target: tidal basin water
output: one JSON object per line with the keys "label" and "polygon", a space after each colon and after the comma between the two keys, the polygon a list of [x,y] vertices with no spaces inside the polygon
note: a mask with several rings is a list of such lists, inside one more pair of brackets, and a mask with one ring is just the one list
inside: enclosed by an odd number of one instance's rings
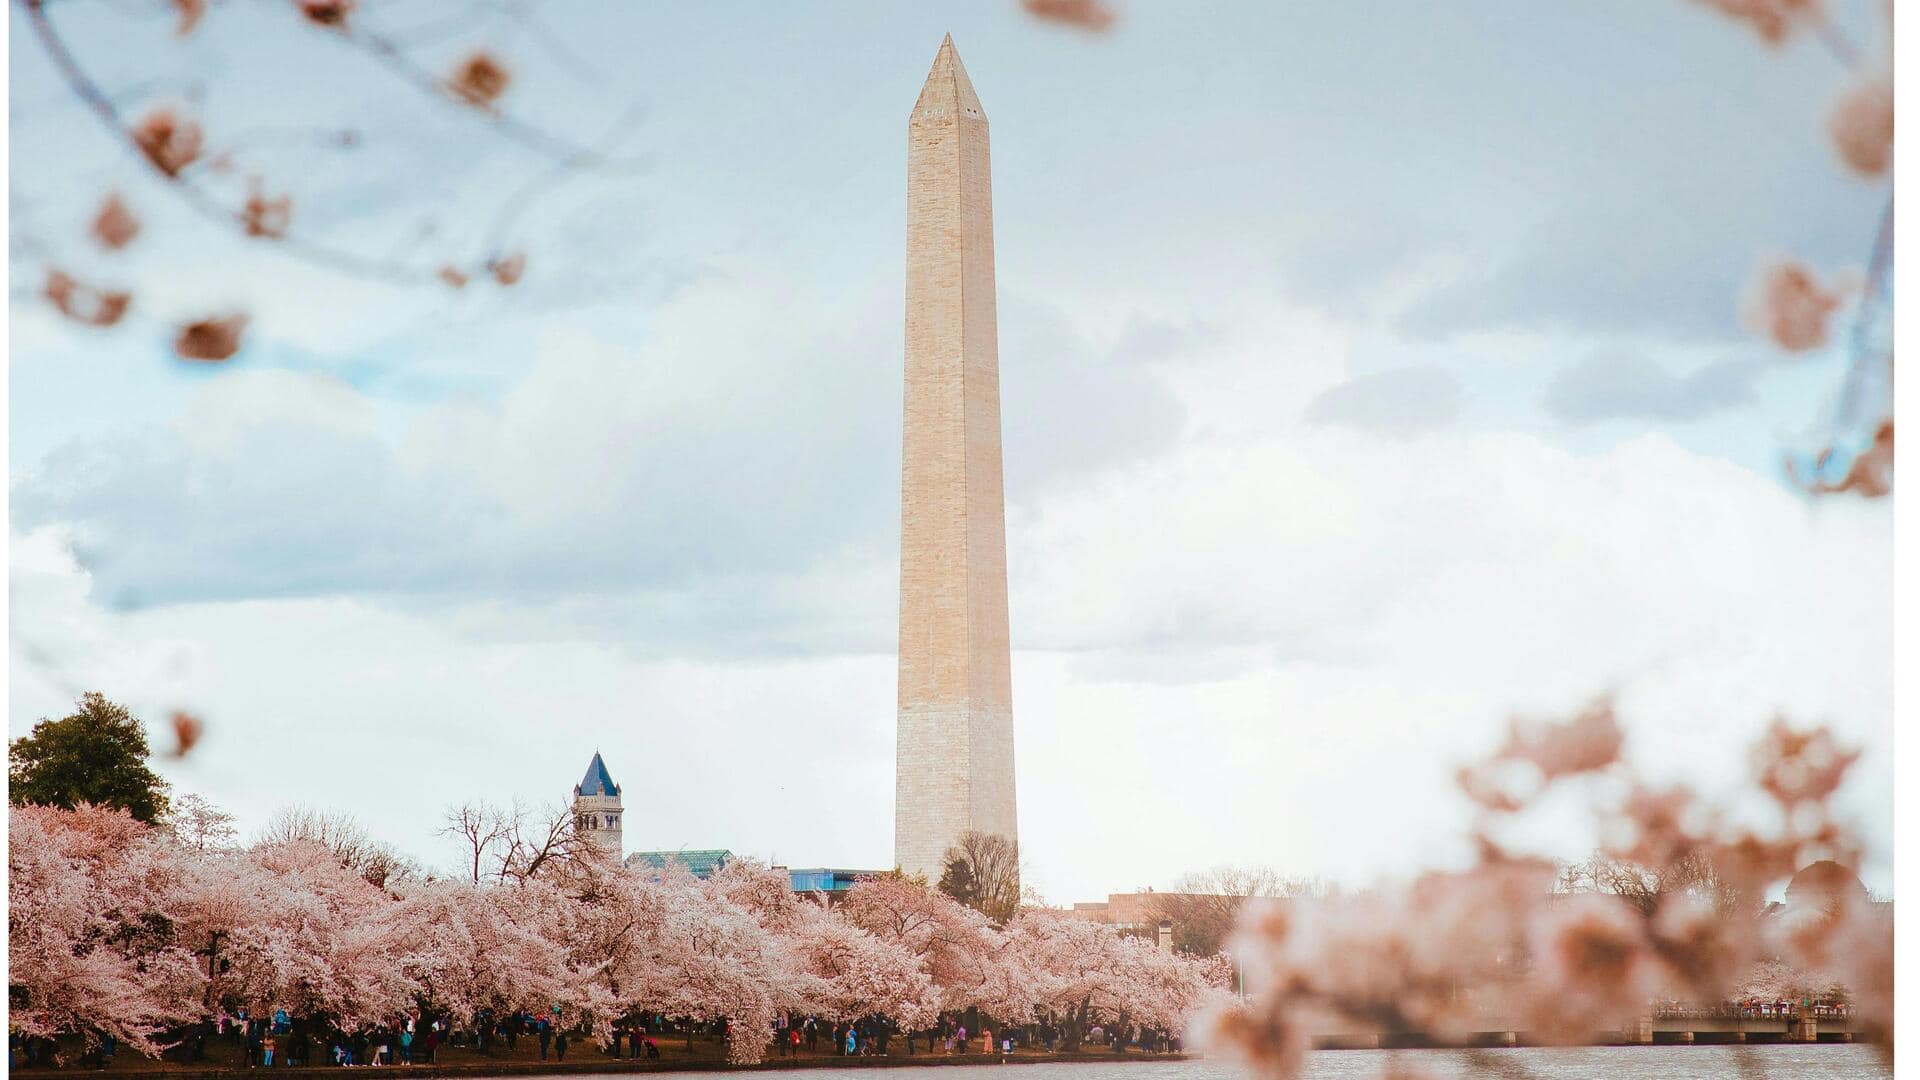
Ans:
{"label": "tidal basin water", "polygon": [[[1776,1045],[1746,1046],[1673,1046],[1491,1049],[1474,1053],[1459,1050],[1321,1051],[1308,1055],[1305,1080],[1358,1080],[1378,1076],[1390,1063],[1417,1069],[1438,1078],[1489,1078],[1503,1080],[1746,1080],[1767,1076],[1787,1080],[1856,1080],[1894,1075],[1875,1048],[1862,1045]],[[1248,1080],[1250,1074],[1223,1061],[1189,1061],[960,1066],[937,1067],[925,1080]],[[809,1068],[785,1071],[799,1080],[908,1080],[909,1073],[894,1070]],[[632,1074],[604,1074],[607,1080],[632,1080]]]}

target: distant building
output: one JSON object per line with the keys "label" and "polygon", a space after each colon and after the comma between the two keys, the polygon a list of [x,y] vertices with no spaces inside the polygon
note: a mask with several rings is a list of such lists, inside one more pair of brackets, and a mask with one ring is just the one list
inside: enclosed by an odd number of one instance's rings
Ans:
{"label": "distant building", "polygon": [[573,811],[576,833],[586,837],[599,849],[618,858],[623,849],[622,825],[623,811],[619,787],[614,782],[600,754],[596,751],[580,784],[574,787]]}
{"label": "distant building", "polygon": [[701,880],[705,880],[734,860],[735,856],[729,849],[699,849],[692,850],[636,852],[626,857],[623,864],[632,869],[663,871],[671,866],[685,869]]}
{"label": "distant building", "polygon": [[886,872],[828,868],[777,868],[786,870],[792,890],[796,893],[821,896],[830,904],[836,903],[859,881],[872,878]]}
{"label": "distant building", "polygon": [[1122,930],[1146,932],[1157,930],[1162,919],[1160,901],[1165,898],[1184,894],[1163,894],[1148,890],[1143,892],[1110,894],[1105,902],[1080,902],[1073,905],[1072,913],[1078,917],[1112,926]]}
{"label": "distant building", "polygon": [[1074,903],[1070,915],[1113,927],[1123,933],[1147,937],[1163,948],[1203,953],[1226,949],[1233,923],[1268,905],[1285,905],[1291,901],[1279,898],[1231,894],[1147,891],[1109,895],[1106,901]]}
{"label": "distant building", "polygon": [[[623,808],[620,788],[614,781],[600,753],[596,751],[581,782],[573,788],[574,826],[578,835],[584,836],[598,848],[618,858],[623,854]],[[706,879],[735,857],[726,849],[695,850],[638,852],[624,857],[623,864],[629,867],[662,870],[670,864],[683,866],[699,878]]]}
{"label": "distant building", "polygon": [[[612,778],[602,756],[596,751],[581,782],[573,788],[574,829],[597,847],[617,857],[623,853],[623,839],[621,790]],[[643,851],[625,855],[622,864],[631,869],[659,872],[673,867],[685,869],[696,878],[705,881],[737,858],[728,848]],[[831,903],[843,896],[858,881],[884,872],[835,868],[773,869],[787,873],[793,892],[822,895]]]}

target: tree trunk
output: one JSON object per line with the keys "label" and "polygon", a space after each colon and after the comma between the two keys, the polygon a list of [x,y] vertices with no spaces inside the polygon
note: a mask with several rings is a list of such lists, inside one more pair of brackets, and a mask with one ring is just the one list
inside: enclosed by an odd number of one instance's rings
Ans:
{"label": "tree trunk", "polygon": [[1087,1028],[1087,1020],[1090,1009],[1090,995],[1078,1006],[1067,1011],[1068,1020],[1064,1027],[1065,1040],[1067,1044],[1066,1048],[1070,1053],[1081,1049]]}

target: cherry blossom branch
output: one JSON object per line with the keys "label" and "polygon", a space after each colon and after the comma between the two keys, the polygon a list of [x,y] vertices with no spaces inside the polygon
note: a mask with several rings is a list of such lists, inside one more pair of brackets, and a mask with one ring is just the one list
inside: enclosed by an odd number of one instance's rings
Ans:
{"label": "cherry blossom branch", "polygon": [[603,152],[565,140],[490,103],[459,94],[444,78],[415,63],[399,43],[381,34],[342,24],[326,32],[361,50],[396,76],[432,98],[477,113],[499,133],[510,140],[559,160],[568,168],[619,169],[637,167],[639,159],[610,159]]}
{"label": "cherry blossom branch", "polygon": [[[177,171],[170,175],[160,170],[182,202],[205,220],[234,229],[253,239],[270,239],[291,256],[326,269],[403,285],[428,285],[438,281],[438,270],[389,259],[374,258],[291,235],[269,236],[249,229],[249,214],[226,205],[191,178]],[[18,0],[35,34],[72,91],[110,133],[143,160],[152,160],[147,149],[121,114],[118,106],[82,67],[46,13],[44,0]]]}
{"label": "cherry blossom branch", "polygon": [[1862,51],[1848,39],[1818,5],[1809,5],[1812,9],[1806,16],[1815,36],[1836,60],[1849,69],[1857,69],[1861,66]]}
{"label": "cherry blossom branch", "polygon": [[[545,173],[534,176],[513,192],[501,206],[487,229],[489,258],[498,258],[505,247],[504,238],[507,231],[538,199],[558,189],[574,172],[574,168],[583,162],[574,160],[561,160]],[[622,132],[638,113],[638,106],[632,106],[614,122],[598,142],[602,144],[610,142]]]}
{"label": "cherry blossom branch", "polygon": [[[1887,294],[1894,256],[1894,193],[1890,191],[1881,215],[1860,300],[1850,332],[1851,362],[1840,400],[1838,425],[1844,427],[1854,423],[1862,399],[1870,362],[1882,358],[1874,355],[1870,337],[1879,315],[1883,299]],[[1884,357],[1891,365],[1891,352]]]}

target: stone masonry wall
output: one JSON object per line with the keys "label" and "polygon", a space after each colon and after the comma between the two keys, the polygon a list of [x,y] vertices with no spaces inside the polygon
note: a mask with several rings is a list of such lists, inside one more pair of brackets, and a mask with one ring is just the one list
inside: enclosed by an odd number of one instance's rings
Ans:
{"label": "stone masonry wall", "polygon": [[895,860],[903,870],[938,880],[941,856],[968,828],[1017,838],[1015,799],[990,171],[987,119],[949,40],[944,42],[909,122],[906,343]]}

